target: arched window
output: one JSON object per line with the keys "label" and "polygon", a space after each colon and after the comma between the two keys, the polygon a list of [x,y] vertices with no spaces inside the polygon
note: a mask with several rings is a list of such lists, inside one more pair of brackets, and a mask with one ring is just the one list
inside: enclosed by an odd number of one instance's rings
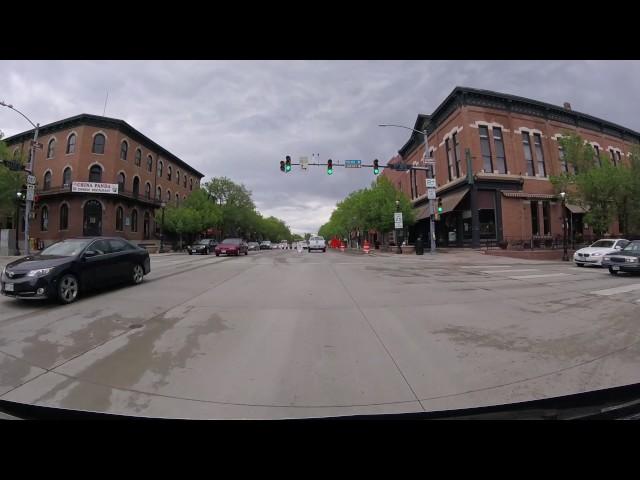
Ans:
{"label": "arched window", "polygon": [[151,186],[150,183],[146,183],[145,188],[145,195],[146,199],[150,200],[151,198],[150,194],[151,190]]}
{"label": "arched window", "polygon": [[122,231],[123,229],[123,208],[119,205],[116,210],[116,231]]}
{"label": "arched window", "polygon": [[43,206],[41,210],[41,219],[40,228],[42,232],[44,232],[48,231],[48,208],[47,206]]}
{"label": "arched window", "polygon": [[47,154],[47,158],[53,158],[55,154],[55,139],[51,138],[48,143]]}
{"label": "arched window", "polygon": [[149,212],[145,212],[144,217],[143,231],[144,235],[144,239],[149,239],[150,235],[150,219]]}
{"label": "arched window", "polygon": [[180,172],[178,169],[176,172],[176,182],[179,186],[180,182]]}
{"label": "arched window", "polygon": [[192,191],[193,187],[193,180],[194,179],[190,178],[190,191]]}
{"label": "arched window", "polygon": [[171,180],[172,178],[172,167],[170,166],[168,166],[167,171],[167,176],[168,180]]}
{"label": "arched window", "polygon": [[142,153],[140,149],[136,149],[135,158],[135,164],[136,166],[140,166],[141,164],[141,159]]}
{"label": "arched window", "polygon": [[135,176],[133,180],[133,193],[134,197],[137,197],[139,194],[139,186],[140,182],[139,177]]}
{"label": "arched window", "polygon": [[71,176],[72,172],[70,167],[66,167],[63,172],[63,187],[67,187],[71,185]]}
{"label": "arched window", "polygon": [[179,195],[177,192],[175,195],[175,202],[177,207],[178,207],[180,202]]}
{"label": "arched window", "polygon": [[66,152],[67,154],[71,154],[75,153],[76,147],[76,134],[74,133],[69,136],[67,140]]}
{"label": "arched window", "polygon": [[169,190],[167,190],[166,195],[166,202],[169,203],[171,202],[171,191]]}
{"label": "arched window", "polygon": [[151,155],[148,155],[147,160],[147,170],[152,173],[153,159]]}
{"label": "arched window", "polygon": [[137,210],[135,209],[133,209],[131,213],[131,230],[132,232],[136,232],[138,231],[137,220],[138,222],[138,217]]}
{"label": "arched window", "polygon": [[162,177],[163,166],[163,162],[161,161],[159,161],[158,164],[158,177]]}
{"label": "arched window", "polygon": [[105,136],[102,134],[96,134],[93,139],[92,152],[98,154],[104,154],[105,144]]}
{"label": "arched window", "polygon": [[67,230],[68,228],[68,216],[69,212],[67,204],[62,204],[60,208],[60,215],[59,230]]}
{"label": "arched window", "polygon": [[183,187],[186,188],[187,186],[187,180],[186,173],[183,177]]}
{"label": "arched window", "polygon": [[44,176],[43,186],[43,190],[48,190],[52,187],[51,186],[52,175],[50,171],[47,171]]}
{"label": "arched window", "polygon": [[118,176],[118,191],[120,192],[124,192],[125,190],[125,176],[123,172],[120,172]]}
{"label": "arched window", "polygon": [[125,160],[127,160],[128,148],[128,144],[126,141],[122,141],[121,146],[120,155],[120,159]]}
{"label": "arched window", "polygon": [[156,200],[162,201],[162,191],[160,186],[158,186],[156,192]]}
{"label": "arched window", "polygon": [[102,168],[98,165],[93,165],[90,169],[89,178],[89,182],[101,182],[102,172]]}

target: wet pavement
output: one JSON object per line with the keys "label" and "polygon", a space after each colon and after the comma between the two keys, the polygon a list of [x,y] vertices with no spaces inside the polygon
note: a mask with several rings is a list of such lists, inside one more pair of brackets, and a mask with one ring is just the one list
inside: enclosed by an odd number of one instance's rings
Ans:
{"label": "wet pavement", "polygon": [[576,267],[566,263],[493,257],[470,251],[442,253],[435,255],[361,255],[282,250],[254,252],[238,258],[168,254],[152,255],[152,272],[141,285],[122,287],[88,295],[72,305],[62,306],[49,302],[21,302],[0,296],[0,399],[74,409],[144,416],[187,418],[288,418],[439,410],[521,401],[639,382],[637,364],[640,359],[640,277],[610,276],[606,270]]}

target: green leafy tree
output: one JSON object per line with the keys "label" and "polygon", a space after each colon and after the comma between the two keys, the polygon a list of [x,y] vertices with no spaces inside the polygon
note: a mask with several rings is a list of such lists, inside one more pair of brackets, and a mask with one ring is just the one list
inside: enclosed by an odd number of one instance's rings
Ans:
{"label": "green leafy tree", "polygon": [[[2,141],[3,135],[0,131],[0,215],[2,218],[15,214],[17,198],[16,195],[25,181],[25,175],[23,171],[16,171],[9,168],[8,163],[14,161],[5,142]],[[19,163],[24,163],[24,157],[17,158]]]}

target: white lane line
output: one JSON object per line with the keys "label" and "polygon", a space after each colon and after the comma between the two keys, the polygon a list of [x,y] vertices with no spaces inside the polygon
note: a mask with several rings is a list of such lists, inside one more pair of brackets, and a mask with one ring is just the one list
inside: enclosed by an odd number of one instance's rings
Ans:
{"label": "white lane line", "polygon": [[480,273],[500,273],[505,272],[503,273],[522,272],[528,272],[539,271],[539,269],[505,269],[503,270],[488,270],[478,272]]}
{"label": "white lane line", "polygon": [[549,274],[540,274],[528,275],[514,276],[510,276],[507,278],[516,279],[524,279],[543,278],[550,277],[567,276],[571,276],[571,274],[561,273],[553,273]]}
{"label": "white lane line", "polygon": [[478,265],[474,266],[460,266],[460,268],[465,269],[485,268],[509,268],[512,266],[510,265]]}
{"label": "white lane line", "polygon": [[630,285],[626,285],[618,287],[607,289],[594,291],[590,292],[591,294],[608,296],[620,293],[624,293],[636,290],[640,290],[640,284],[632,284]]}

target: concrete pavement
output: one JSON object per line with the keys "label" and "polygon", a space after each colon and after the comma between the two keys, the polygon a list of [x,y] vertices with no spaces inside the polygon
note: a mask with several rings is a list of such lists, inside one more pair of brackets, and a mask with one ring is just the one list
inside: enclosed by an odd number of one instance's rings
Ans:
{"label": "concrete pavement", "polygon": [[603,269],[579,268],[566,263],[493,257],[470,251],[429,256],[401,255],[373,256],[282,250],[253,252],[248,257],[207,257],[172,254],[152,255],[152,271],[143,284],[96,293],[67,306],[0,298],[0,399],[77,409],[147,416],[190,418],[282,418],[421,411],[468,407],[535,399],[640,381],[636,366],[640,356],[640,277],[612,277]]}

